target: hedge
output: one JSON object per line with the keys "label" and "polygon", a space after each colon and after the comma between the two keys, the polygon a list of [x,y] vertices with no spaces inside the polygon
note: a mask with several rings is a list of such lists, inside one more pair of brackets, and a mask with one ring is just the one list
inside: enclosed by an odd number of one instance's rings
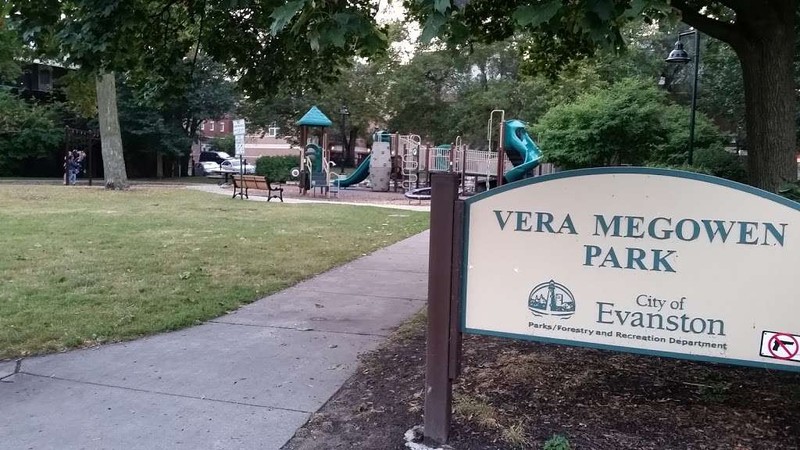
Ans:
{"label": "hedge", "polygon": [[292,168],[299,166],[299,161],[297,156],[262,156],[257,159],[256,164],[256,174],[267,176],[271,182],[286,182],[290,177],[290,172]]}

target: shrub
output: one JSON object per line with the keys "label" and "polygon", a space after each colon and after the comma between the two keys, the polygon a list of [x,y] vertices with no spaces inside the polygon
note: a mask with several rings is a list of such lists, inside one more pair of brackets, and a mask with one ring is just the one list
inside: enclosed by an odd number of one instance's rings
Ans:
{"label": "shrub", "polygon": [[718,148],[710,148],[706,149],[698,149],[694,156],[694,165],[706,168],[712,175],[743,183],[747,181],[747,174],[744,165],[738,156]]}
{"label": "shrub", "polygon": [[546,113],[535,127],[548,161],[567,169],[615,165],[640,165],[649,160],[656,147],[664,143],[665,131],[661,118],[665,108],[665,96],[654,88],[636,80],[622,80],[608,89],[592,91],[579,96],[574,102],[557,105]]}
{"label": "shrub", "polygon": [[267,176],[271,182],[286,182],[290,177],[290,172],[292,168],[299,166],[299,161],[297,156],[262,156],[257,159],[256,164],[256,174]]}
{"label": "shrub", "polygon": [[787,183],[778,190],[778,194],[795,201],[800,203],[800,181],[791,183]]}
{"label": "shrub", "polygon": [[708,149],[698,149],[695,153],[693,164],[691,167],[685,163],[681,164],[673,164],[657,162],[652,162],[648,163],[648,167],[672,169],[699,173],[723,178],[742,183],[747,183],[747,172],[741,160],[736,155],[717,148],[710,148]]}
{"label": "shrub", "polygon": [[[672,104],[664,107],[661,120],[664,139],[655,149],[648,161],[674,165],[686,163],[688,157],[689,127],[690,109],[680,105]],[[696,117],[694,140],[695,157],[693,163],[698,166],[698,156],[706,150],[713,152],[718,156],[718,152],[723,152],[724,138],[720,131],[709,118],[700,112],[697,112]]]}
{"label": "shrub", "polygon": [[[671,166],[684,163],[687,158],[689,132],[688,128],[689,112],[687,108],[671,103],[664,93],[645,81],[632,79],[625,79],[605,89],[587,92],[572,102],[558,105],[550,109],[540,120],[536,127],[546,159],[560,167],[567,169],[604,166],[654,164]],[[695,132],[695,148],[699,154],[701,149],[722,151],[723,139],[719,130],[705,115],[698,113]],[[730,160],[716,162],[729,164]]]}

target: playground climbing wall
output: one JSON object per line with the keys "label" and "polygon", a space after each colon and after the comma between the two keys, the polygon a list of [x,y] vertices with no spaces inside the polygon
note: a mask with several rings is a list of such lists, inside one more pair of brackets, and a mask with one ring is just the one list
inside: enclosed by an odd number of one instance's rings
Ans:
{"label": "playground climbing wall", "polygon": [[372,148],[372,155],[370,163],[370,172],[369,179],[371,188],[376,191],[388,191],[390,184],[391,162],[390,142],[374,142]]}

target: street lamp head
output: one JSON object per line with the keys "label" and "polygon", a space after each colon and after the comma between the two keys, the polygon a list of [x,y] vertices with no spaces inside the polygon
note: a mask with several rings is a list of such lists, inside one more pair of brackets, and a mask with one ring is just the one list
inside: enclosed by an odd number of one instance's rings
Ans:
{"label": "street lamp head", "polygon": [[691,60],[688,54],[683,48],[683,44],[679,39],[675,44],[674,48],[666,59],[666,62],[671,63],[687,63]]}
{"label": "street lamp head", "polygon": [[350,115],[350,113],[348,108],[346,105],[342,105],[339,112],[340,112],[341,115],[346,116]]}

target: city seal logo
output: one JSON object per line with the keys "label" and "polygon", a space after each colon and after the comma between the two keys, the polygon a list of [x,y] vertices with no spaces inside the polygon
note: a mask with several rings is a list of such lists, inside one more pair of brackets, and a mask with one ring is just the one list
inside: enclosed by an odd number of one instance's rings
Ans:
{"label": "city seal logo", "polygon": [[537,317],[550,316],[566,319],[570,318],[575,312],[575,298],[568,288],[563,285],[552,280],[536,285],[529,294],[528,303],[529,310]]}

